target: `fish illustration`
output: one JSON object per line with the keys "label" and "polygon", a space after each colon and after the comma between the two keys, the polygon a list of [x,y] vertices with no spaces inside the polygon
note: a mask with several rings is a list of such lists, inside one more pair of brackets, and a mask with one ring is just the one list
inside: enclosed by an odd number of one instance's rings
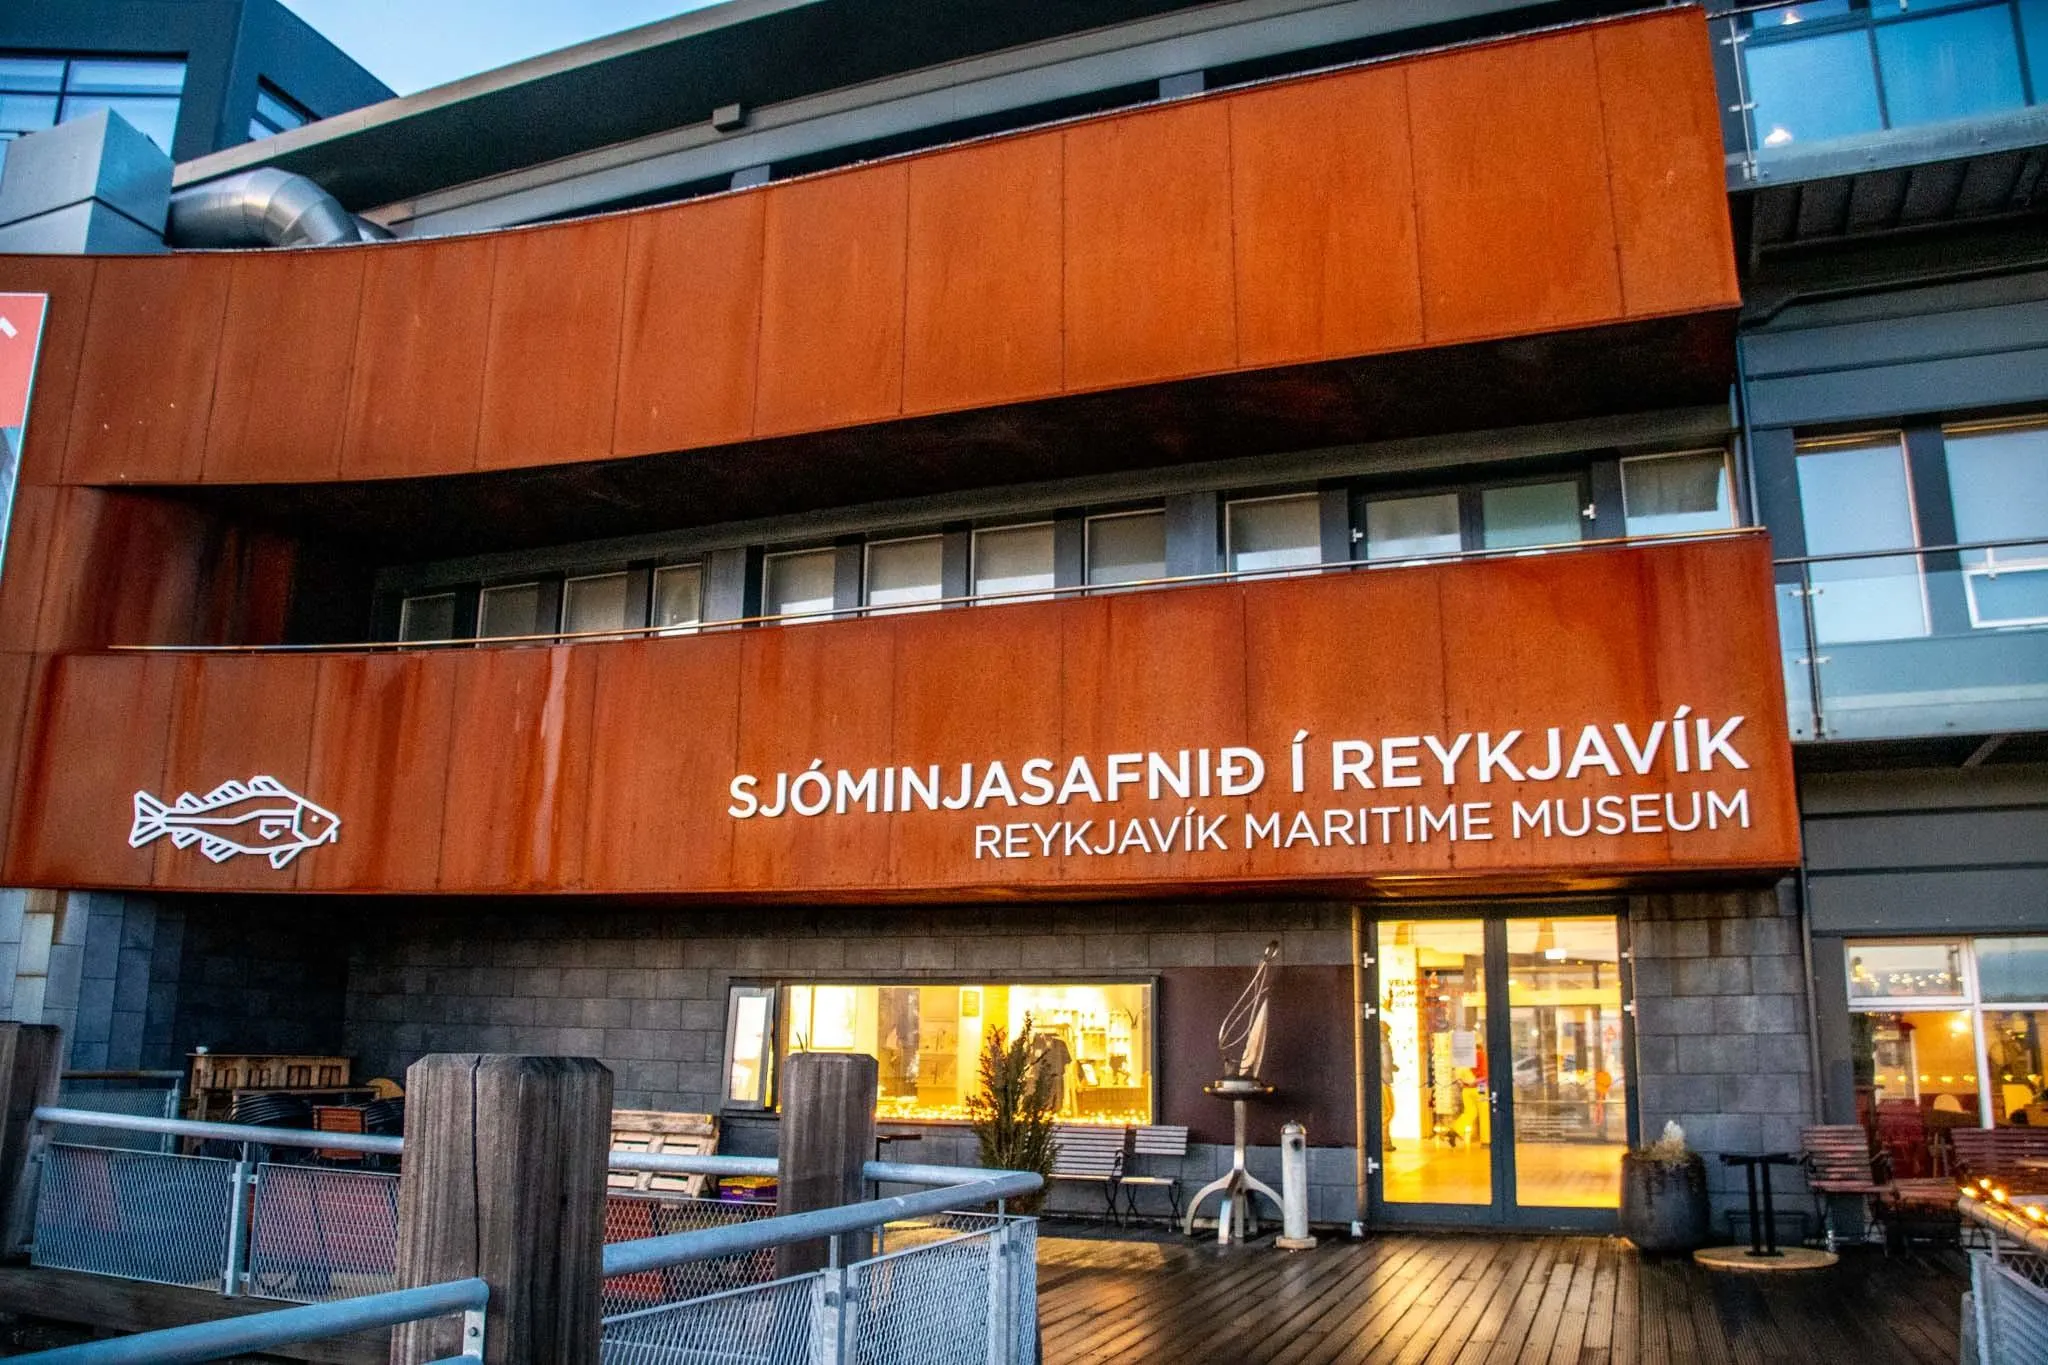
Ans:
{"label": "fish illustration", "polygon": [[205,857],[219,864],[240,853],[267,857],[273,868],[283,869],[303,850],[336,840],[341,823],[337,816],[287,789],[273,777],[257,775],[244,782],[229,780],[202,797],[187,791],[168,804],[142,790],[134,794],[134,821],[128,843],[137,849],[166,834],[180,850],[197,843]]}

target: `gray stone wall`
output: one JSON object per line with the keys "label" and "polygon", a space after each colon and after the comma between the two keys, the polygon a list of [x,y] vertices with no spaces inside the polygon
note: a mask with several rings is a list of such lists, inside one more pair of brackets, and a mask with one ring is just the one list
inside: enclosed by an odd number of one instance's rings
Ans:
{"label": "gray stone wall", "polygon": [[[1726,1229],[1725,1213],[1747,1207],[1742,1172],[1718,1162],[1722,1152],[1797,1151],[1802,1126],[1814,1121],[1805,974],[1795,902],[1785,889],[1634,896],[1629,901],[1637,1027],[1640,1130],[1645,1140],[1655,1139],[1668,1119],[1681,1123],[1692,1147],[1706,1155],[1719,1228]],[[1795,1171],[1779,1167],[1774,1188],[1792,1196],[1780,1206],[1801,1211],[1805,1185]]]}

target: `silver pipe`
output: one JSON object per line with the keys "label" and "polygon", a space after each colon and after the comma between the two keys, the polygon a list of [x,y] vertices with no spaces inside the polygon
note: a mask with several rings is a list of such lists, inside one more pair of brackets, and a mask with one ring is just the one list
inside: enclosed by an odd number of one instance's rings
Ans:
{"label": "silver pipe", "polygon": [[602,1274],[607,1278],[687,1262],[747,1253],[781,1245],[863,1230],[902,1218],[921,1216],[1032,1193],[1044,1186],[1043,1178],[1032,1172],[1008,1171],[991,1173],[971,1183],[748,1222],[610,1244],[603,1249]]}
{"label": "silver pipe", "polygon": [[490,1294],[485,1280],[472,1278],[195,1324],[48,1351],[17,1358],[24,1365],[183,1365],[235,1355],[485,1308]]}
{"label": "silver pipe", "polygon": [[403,1139],[399,1137],[262,1127],[254,1125],[207,1122],[118,1114],[56,1106],[39,1106],[33,1113],[37,1122],[78,1127],[90,1127],[279,1146],[347,1150],[381,1154],[397,1154],[403,1150]]}
{"label": "silver pipe", "polygon": [[166,239],[172,246],[210,248],[322,246],[367,241],[356,220],[335,198],[308,177],[265,167],[175,192],[170,198]]}

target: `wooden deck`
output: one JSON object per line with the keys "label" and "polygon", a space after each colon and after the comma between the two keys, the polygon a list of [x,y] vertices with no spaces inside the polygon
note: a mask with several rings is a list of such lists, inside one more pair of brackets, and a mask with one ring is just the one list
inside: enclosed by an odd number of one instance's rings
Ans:
{"label": "wooden deck", "polygon": [[1740,1365],[1784,1361],[1841,1361],[1861,1365],[1954,1365],[1962,1280],[1956,1268],[1858,1248],[1831,1270],[1801,1275],[1713,1274],[1682,1260],[1644,1258],[1618,1238],[1386,1234],[1359,1243],[1327,1242],[1315,1251],[1287,1254],[1264,1243],[1228,1251],[1174,1237],[1140,1240],[1045,1236],[1040,1243],[1041,1324],[1047,1365],[1109,1360],[1253,1362],[1280,1365],[1375,1361],[1438,1365],[1547,1361],[1551,1365]]}

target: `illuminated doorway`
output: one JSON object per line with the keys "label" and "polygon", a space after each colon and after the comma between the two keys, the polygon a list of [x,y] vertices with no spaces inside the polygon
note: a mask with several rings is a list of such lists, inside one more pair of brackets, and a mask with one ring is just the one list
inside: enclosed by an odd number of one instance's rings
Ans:
{"label": "illuminated doorway", "polygon": [[1504,1222],[1573,1227],[1610,1227],[1618,1204],[1620,1158],[1630,1139],[1630,1032],[1624,979],[1622,925],[1613,915],[1521,914],[1386,919],[1376,923],[1369,950],[1373,1017],[1368,1022],[1366,1093],[1377,1141],[1370,1190],[1374,1218],[1397,1222]]}

